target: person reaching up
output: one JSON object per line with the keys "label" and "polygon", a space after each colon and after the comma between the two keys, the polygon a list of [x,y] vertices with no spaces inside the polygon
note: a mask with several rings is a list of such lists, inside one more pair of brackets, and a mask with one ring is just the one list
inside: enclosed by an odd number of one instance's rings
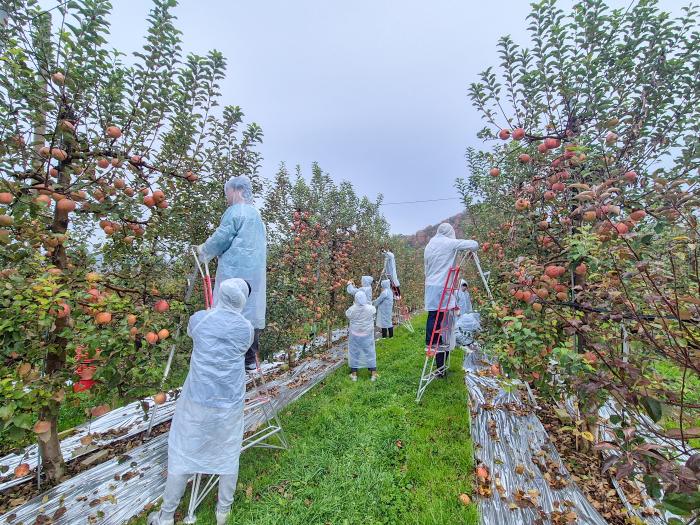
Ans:
{"label": "person reaching up", "polygon": [[[438,312],[439,307],[449,270],[455,263],[456,256],[459,251],[476,251],[479,246],[476,241],[456,239],[454,228],[449,223],[441,223],[438,228],[436,234],[431,238],[424,251],[424,262],[425,278],[424,297],[425,309],[428,313],[426,325],[426,350],[431,344],[431,337],[434,329],[439,330],[442,325],[444,314]],[[438,369],[443,368],[448,352],[438,352],[436,356],[436,364]],[[456,303],[456,298],[452,296],[443,301],[443,308],[453,308]],[[447,342],[432,341],[438,344]],[[444,378],[444,372],[439,375]]]}
{"label": "person reaching up", "polygon": [[187,333],[193,340],[193,350],[188,374],[176,406],[168,438],[168,463],[167,476],[161,509],[150,514],[147,519],[147,525],[173,525],[175,512],[186,488],[188,480],[194,473],[219,475],[218,502],[216,509],[216,524],[222,525],[226,523],[233,500],[238,476],[240,452],[243,436],[245,384],[244,357],[254,337],[252,325],[242,314],[251,289],[243,279],[233,278],[219,283],[218,299],[213,309],[198,311],[190,317]]}
{"label": "person reaching up", "polygon": [[233,277],[239,277],[250,283],[252,290],[242,315],[250,321],[255,330],[254,339],[246,354],[245,363],[247,370],[255,370],[256,366],[260,334],[265,327],[266,305],[266,229],[259,212],[253,204],[253,197],[251,181],[246,175],[229,178],[224,187],[224,191],[228,207],[223,215],[219,226],[206,242],[197,247],[198,254],[205,263],[218,256],[218,263],[214,289],[214,304],[218,299],[218,292],[221,282]]}
{"label": "person reaching up", "polygon": [[372,289],[373,277],[365,275],[361,277],[361,287],[359,288],[355,287],[353,280],[348,281],[347,286],[347,291],[353,298],[358,291],[363,291],[367,298],[368,302],[372,302]]}
{"label": "person reaching up", "polygon": [[391,280],[387,279],[381,281],[382,290],[378,297],[373,302],[373,304],[377,310],[377,319],[376,324],[381,330],[383,338],[389,338],[393,337],[393,322],[392,318],[394,299],[394,294],[390,288],[391,284]]}

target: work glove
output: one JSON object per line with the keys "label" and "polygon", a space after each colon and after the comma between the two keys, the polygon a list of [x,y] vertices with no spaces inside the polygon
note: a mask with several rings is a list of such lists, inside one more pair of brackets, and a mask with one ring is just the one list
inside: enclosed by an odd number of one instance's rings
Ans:
{"label": "work glove", "polygon": [[208,263],[212,258],[211,256],[207,255],[204,251],[204,244],[205,243],[201,244],[196,247],[196,251],[201,262],[204,263]]}

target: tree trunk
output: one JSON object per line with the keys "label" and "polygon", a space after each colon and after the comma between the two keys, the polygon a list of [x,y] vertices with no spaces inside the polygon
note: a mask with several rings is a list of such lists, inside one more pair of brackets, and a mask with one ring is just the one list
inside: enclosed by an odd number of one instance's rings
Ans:
{"label": "tree trunk", "polygon": [[[586,403],[579,399],[579,405],[583,422],[581,430],[597,436],[598,408],[597,404],[591,403]],[[581,354],[586,352],[588,348],[587,342],[585,337],[581,332],[576,332],[576,351]],[[572,272],[572,284],[574,288],[577,287],[585,288],[587,279],[586,275],[582,275]],[[591,452],[594,443],[585,439],[580,439],[578,443],[578,449],[582,452]],[[584,324],[588,324],[590,317],[590,313],[584,312],[583,317]],[[576,266],[585,261],[579,260],[575,262]],[[574,291],[572,288],[572,295],[571,300],[575,299]]]}
{"label": "tree trunk", "polygon": [[[60,448],[60,442],[58,436],[58,421],[60,402],[52,400],[49,406],[41,410],[40,419],[50,422],[51,426],[47,441],[39,440],[39,449],[47,478],[52,483],[57,483],[65,474],[65,463]],[[55,327],[49,338],[51,345],[45,361],[45,374],[50,378],[55,375],[54,387],[57,391],[62,385],[62,372],[65,368],[67,340],[60,335],[69,325],[70,315],[65,318],[56,318]],[[52,234],[64,234],[68,231],[68,213],[55,210],[53,223],[51,227]],[[58,268],[64,271],[68,268],[67,254],[63,243],[59,243],[54,250],[52,256],[52,262]],[[63,162],[59,168],[59,183],[66,188],[70,182],[70,175],[65,172]]]}
{"label": "tree trunk", "polygon": [[[65,464],[61,453],[57,427],[60,403],[52,400],[48,406],[40,410],[39,419],[50,422],[50,429],[46,442],[40,439],[38,444],[44,471],[50,483],[57,483],[65,474]],[[66,340],[57,336],[67,327],[67,319],[56,319],[55,329],[49,336],[49,342],[54,343],[47,354],[44,365],[44,374],[50,378],[65,367],[65,354]],[[36,20],[37,30],[35,38],[35,45],[47,55],[43,59],[41,64],[44,75],[50,71],[48,55],[51,49],[49,37],[51,26],[51,17],[49,13],[45,13]],[[35,116],[32,143],[33,148],[37,150],[45,145],[47,135],[46,128],[46,115],[44,109],[39,109]],[[52,261],[58,268],[65,269],[67,265],[65,249],[61,243],[53,252]],[[51,229],[52,233],[63,233],[67,232],[68,218],[66,213],[60,218],[56,212]],[[32,166],[35,171],[43,170],[45,164],[37,157]],[[70,177],[61,173],[60,183],[66,187]],[[43,175],[48,186],[48,170]],[[57,390],[63,386],[61,381],[60,385],[55,385]],[[48,91],[48,86],[44,86],[44,90]]]}

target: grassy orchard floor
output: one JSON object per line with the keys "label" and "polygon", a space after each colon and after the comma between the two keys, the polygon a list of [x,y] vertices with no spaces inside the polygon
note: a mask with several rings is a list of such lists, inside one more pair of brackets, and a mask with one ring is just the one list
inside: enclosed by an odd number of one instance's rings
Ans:
{"label": "grassy orchard floor", "polygon": [[[663,376],[668,383],[670,387],[680,393],[682,385],[682,373],[679,368],[669,361],[662,360],[655,363],[656,371]],[[700,379],[692,374],[687,375],[685,389],[685,403],[700,404]],[[700,427],[700,411],[695,409],[687,409],[684,414],[685,428]],[[679,428],[679,417],[678,413],[670,414],[666,413],[659,423],[666,429]],[[700,447],[700,439],[691,439],[689,442],[692,447]]]}
{"label": "grassy orchard floor", "polygon": [[[349,381],[347,368],[343,367],[281,413],[282,422],[291,445],[288,451],[251,450],[242,454],[239,481],[230,524],[269,524],[477,524],[476,505],[462,506],[458,499],[459,493],[472,493],[473,452],[469,431],[467,397],[461,366],[462,351],[454,353],[452,372],[447,380],[433,382],[420,405],[415,404],[415,392],[422,363],[425,316],[415,320],[416,334],[411,334],[401,327],[392,339],[377,343],[379,382],[372,384],[364,370],[356,384]],[[215,497],[213,493],[198,511],[198,524],[214,524]],[[146,524],[144,515],[134,523]],[[179,510],[186,509],[184,501]]]}

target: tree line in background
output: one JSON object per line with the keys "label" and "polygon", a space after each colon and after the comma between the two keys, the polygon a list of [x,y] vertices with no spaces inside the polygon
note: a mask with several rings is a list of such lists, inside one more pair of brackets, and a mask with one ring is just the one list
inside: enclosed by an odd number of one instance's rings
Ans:
{"label": "tree line in background", "polygon": [[[468,91],[472,102],[487,124],[478,136],[494,145],[485,151],[467,150],[470,177],[456,182],[470,213],[469,227],[481,242],[486,266],[490,266],[497,301],[490,309],[490,345],[507,371],[534,384],[545,397],[561,402],[568,396],[576,399],[581,415],[570,430],[580,437],[580,446],[606,452],[605,469],[617,477],[641,480],[652,497],[664,499],[664,509],[674,515],[668,523],[687,523],[698,518],[700,469],[700,272],[698,264],[698,235],[700,144],[700,44],[697,7],[684,8],[678,18],[665,14],[653,0],[641,0],[624,9],[609,9],[602,0],[581,1],[565,12],[552,0],[535,1],[528,19],[532,42],[529,48],[504,36],[499,42],[500,67],[487,69]],[[598,413],[605,404],[615,405],[617,414],[604,421]]]}
{"label": "tree line in background", "polygon": [[[0,107],[0,266],[0,435],[4,451],[36,435],[49,481],[58,482],[66,472],[57,437],[64,407],[87,405],[94,417],[117,405],[156,392],[171,345],[178,345],[175,379],[183,380],[190,346],[179,328],[193,310],[203,307],[201,288],[185,301],[186,278],[194,268],[189,246],[203,242],[213,231],[226,207],[222,188],[228,177],[244,174],[251,177],[268,231],[268,326],[261,345],[265,356],[345,323],[343,312],[352,301],[345,291],[346,280],[368,274],[378,277],[383,264],[382,247],[396,251],[402,272],[416,257],[400,240],[389,238],[388,225],[379,210],[380,202],[358,196],[349,182],[336,183],[315,164],[307,182],[298,168],[292,177],[284,166],[269,180],[260,175],[262,131],[256,123],[244,124],[240,107],[220,106],[219,82],[224,78],[225,60],[216,50],[204,55],[183,55],[172,13],[175,0],[153,0],[144,47],[128,63],[118,51],[107,48],[111,4],[105,0],[72,0],[50,14],[43,13],[34,1],[12,0],[7,4],[8,20],[0,29]],[[406,291],[416,288],[406,274]],[[76,392],[94,382],[89,391]]]}

